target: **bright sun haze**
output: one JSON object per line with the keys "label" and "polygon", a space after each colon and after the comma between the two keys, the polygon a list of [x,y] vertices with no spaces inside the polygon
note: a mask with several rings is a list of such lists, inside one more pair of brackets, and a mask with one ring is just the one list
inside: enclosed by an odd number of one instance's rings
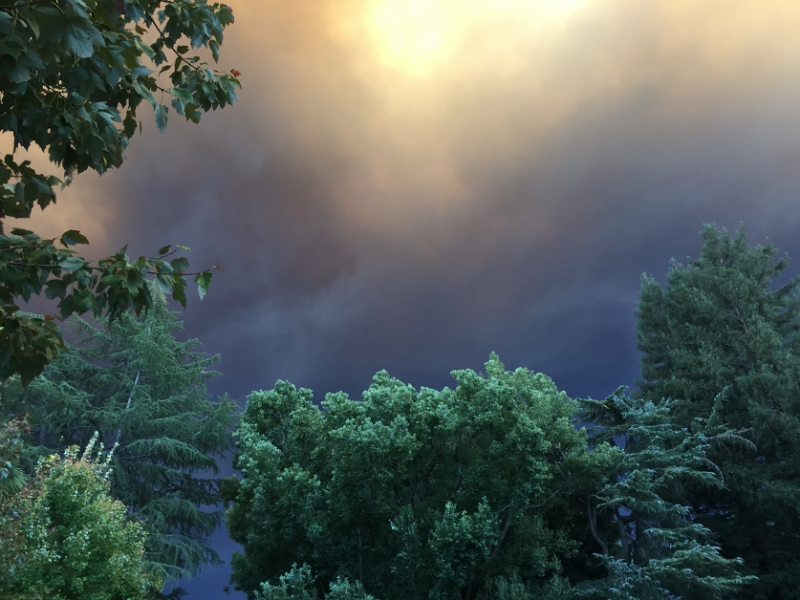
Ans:
{"label": "bright sun haze", "polygon": [[578,9],[583,0],[375,0],[366,6],[363,25],[372,41],[377,61],[383,65],[412,76],[426,76],[447,63],[469,36],[471,29],[481,23],[511,18],[528,22],[531,27],[531,34],[535,35],[536,29],[549,26],[568,17]]}

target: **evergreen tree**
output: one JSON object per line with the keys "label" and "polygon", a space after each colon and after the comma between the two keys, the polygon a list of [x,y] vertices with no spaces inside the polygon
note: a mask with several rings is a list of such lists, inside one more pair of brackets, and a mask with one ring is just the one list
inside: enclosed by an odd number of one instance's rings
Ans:
{"label": "evergreen tree", "polygon": [[797,509],[800,487],[800,278],[778,285],[787,266],[787,258],[777,258],[777,249],[769,243],[751,248],[742,229],[735,237],[712,226],[704,227],[701,256],[684,264],[673,262],[664,287],[645,275],[637,311],[642,380],[639,384],[641,398],[658,403],[663,398],[671,398],[671,420],[680,427],[692,429],[720,425],[747,431],[757,450],[744,447],[710,448],[710,458],[722,468],[725,488],[693,488],[689,496],[698,521],[714,531],[725,555],[744,557],[744,572],[758,576],[759,581],[736,596],[755,600],[800,599],[800,513]]}
{"label": "evergreen tree", "polygon": [[[724,558],[709,529],[696,521],[685,490],[709,487],[720,488],[724,485],[718,469],[707,457],[711,445],[746,446],[753,445],[736,433],[719,428],[693,433],[670,422],[671,406],[667,403],[656,403],[628,398],[621,389],[603,401],[581,400],[581,421],[595,423],[590,438],[594,452],[619,459],[607,463],[610,467],[608,482],[587,500],[590,530],[601,550],[599,557],[609,573],[606,577],[586,582],[579,587],[577,597],[601,600],[668,600],[676,598],[727,598],[749,580],[739,574],[741,560]],[[609,450],[616,441],[624,452],[613,453]]]}
{"label": "evergreen tree", "polygon": [[217,373],[209,370],[217,358],[197,351],[198,341],[177,342],[173,334],[183,326],[163,303],[159,303],[142,319],[124,314],[112,323],[103,322],[99,328],[76,318],[68,325],[78,340],[49,365],[44,373],[24,389],[16,379],[4,384],[4,409],[8,415],[28,414],[33,445],[26,452],[29,467],[38,457],[72,444],[85,445],[96,430],[107,447],[120,444],[112,458],[111,492],[147,528],[147,557],[166,582],[194,575],[204,563],[220,563],[217,553],[209,546],[208,537],[221,522],[221,513],[201,510],[201,506],[219,503],[218,480],[206,474],[218,471],[215,458],[229,449],[234,407],[231,401],[212,402],[207,398],[206,382]]}

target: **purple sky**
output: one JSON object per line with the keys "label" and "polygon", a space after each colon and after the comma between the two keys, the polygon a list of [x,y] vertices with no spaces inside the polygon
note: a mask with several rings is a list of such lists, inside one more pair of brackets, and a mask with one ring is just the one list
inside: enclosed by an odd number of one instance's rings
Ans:
{"label": "purple sky", "polygon": [[[132,255],[152,253],[169,242],[190,246],[193,266],[224,266],[203,303],[193,296],[184,315],[187,336],[200,338],[208,353],[222,353],[221,376],[212,386],[214,396],[226,392],[243,404],[247,394],[284,378],[318,393],[343,390],[357,397],[380,368],[419,388],[451,385],[450,370],[481,367],[493,349],[510,369],[522,366],[544,372],[571,395],[599,397],[636,380],[638,365],[633,312],[643,271],[663,280],[670,259],[697,255],[704,221],[735,229],[745,222],[753,242],[769,239],[800,262],[800,44],[797,40],[800,6],[797,2],[662,1],[448,0],[232,0],[236,21],[226,35],[221,65],[242,71],[240,102],[191,126],[174,118],[162,136],[148,120],[121,169],[101,177],[84,173],[33,225],[42,233],[78,228],[90,237],[92,256],[103,256],[128,243]],[[228,568],[208,570],[188,584],[189,600],[222,599]],[[226,557],[234,548],[223,530],[214,539]]]}

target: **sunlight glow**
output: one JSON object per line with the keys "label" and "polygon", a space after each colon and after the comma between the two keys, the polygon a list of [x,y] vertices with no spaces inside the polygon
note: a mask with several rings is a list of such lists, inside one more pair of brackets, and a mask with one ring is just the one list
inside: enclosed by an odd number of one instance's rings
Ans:
{"label": "sunlight glow", "polygon": [[450,59],[462,44],[467,43],[470,31],[475,26],[485,22],[506,20],[523,21],[532,24],[533,30],[552,26],[568,18],[583,4],[585,0],[372,0],[368,8],[364,25],[379,63],[386,67],[401,71],[408,75],[428,75]]}

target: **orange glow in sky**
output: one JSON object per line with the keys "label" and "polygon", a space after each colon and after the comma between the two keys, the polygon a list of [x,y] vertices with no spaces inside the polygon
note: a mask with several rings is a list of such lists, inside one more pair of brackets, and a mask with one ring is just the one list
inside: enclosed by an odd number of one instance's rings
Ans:
{"label": "orange glow in sky", "polygon": [[377,61],[383,66],[402,72],[410,76],[428,76],[456,56],[460,47],[466,42],[471,31],[482,24],[511,19],[525,21],[534,36],[537,29],[554,25],[575,13],[584,0],[442,0],[437,2],[429,0],[374,0],[366,6],[358,21],[360,30],[367,33]]}

